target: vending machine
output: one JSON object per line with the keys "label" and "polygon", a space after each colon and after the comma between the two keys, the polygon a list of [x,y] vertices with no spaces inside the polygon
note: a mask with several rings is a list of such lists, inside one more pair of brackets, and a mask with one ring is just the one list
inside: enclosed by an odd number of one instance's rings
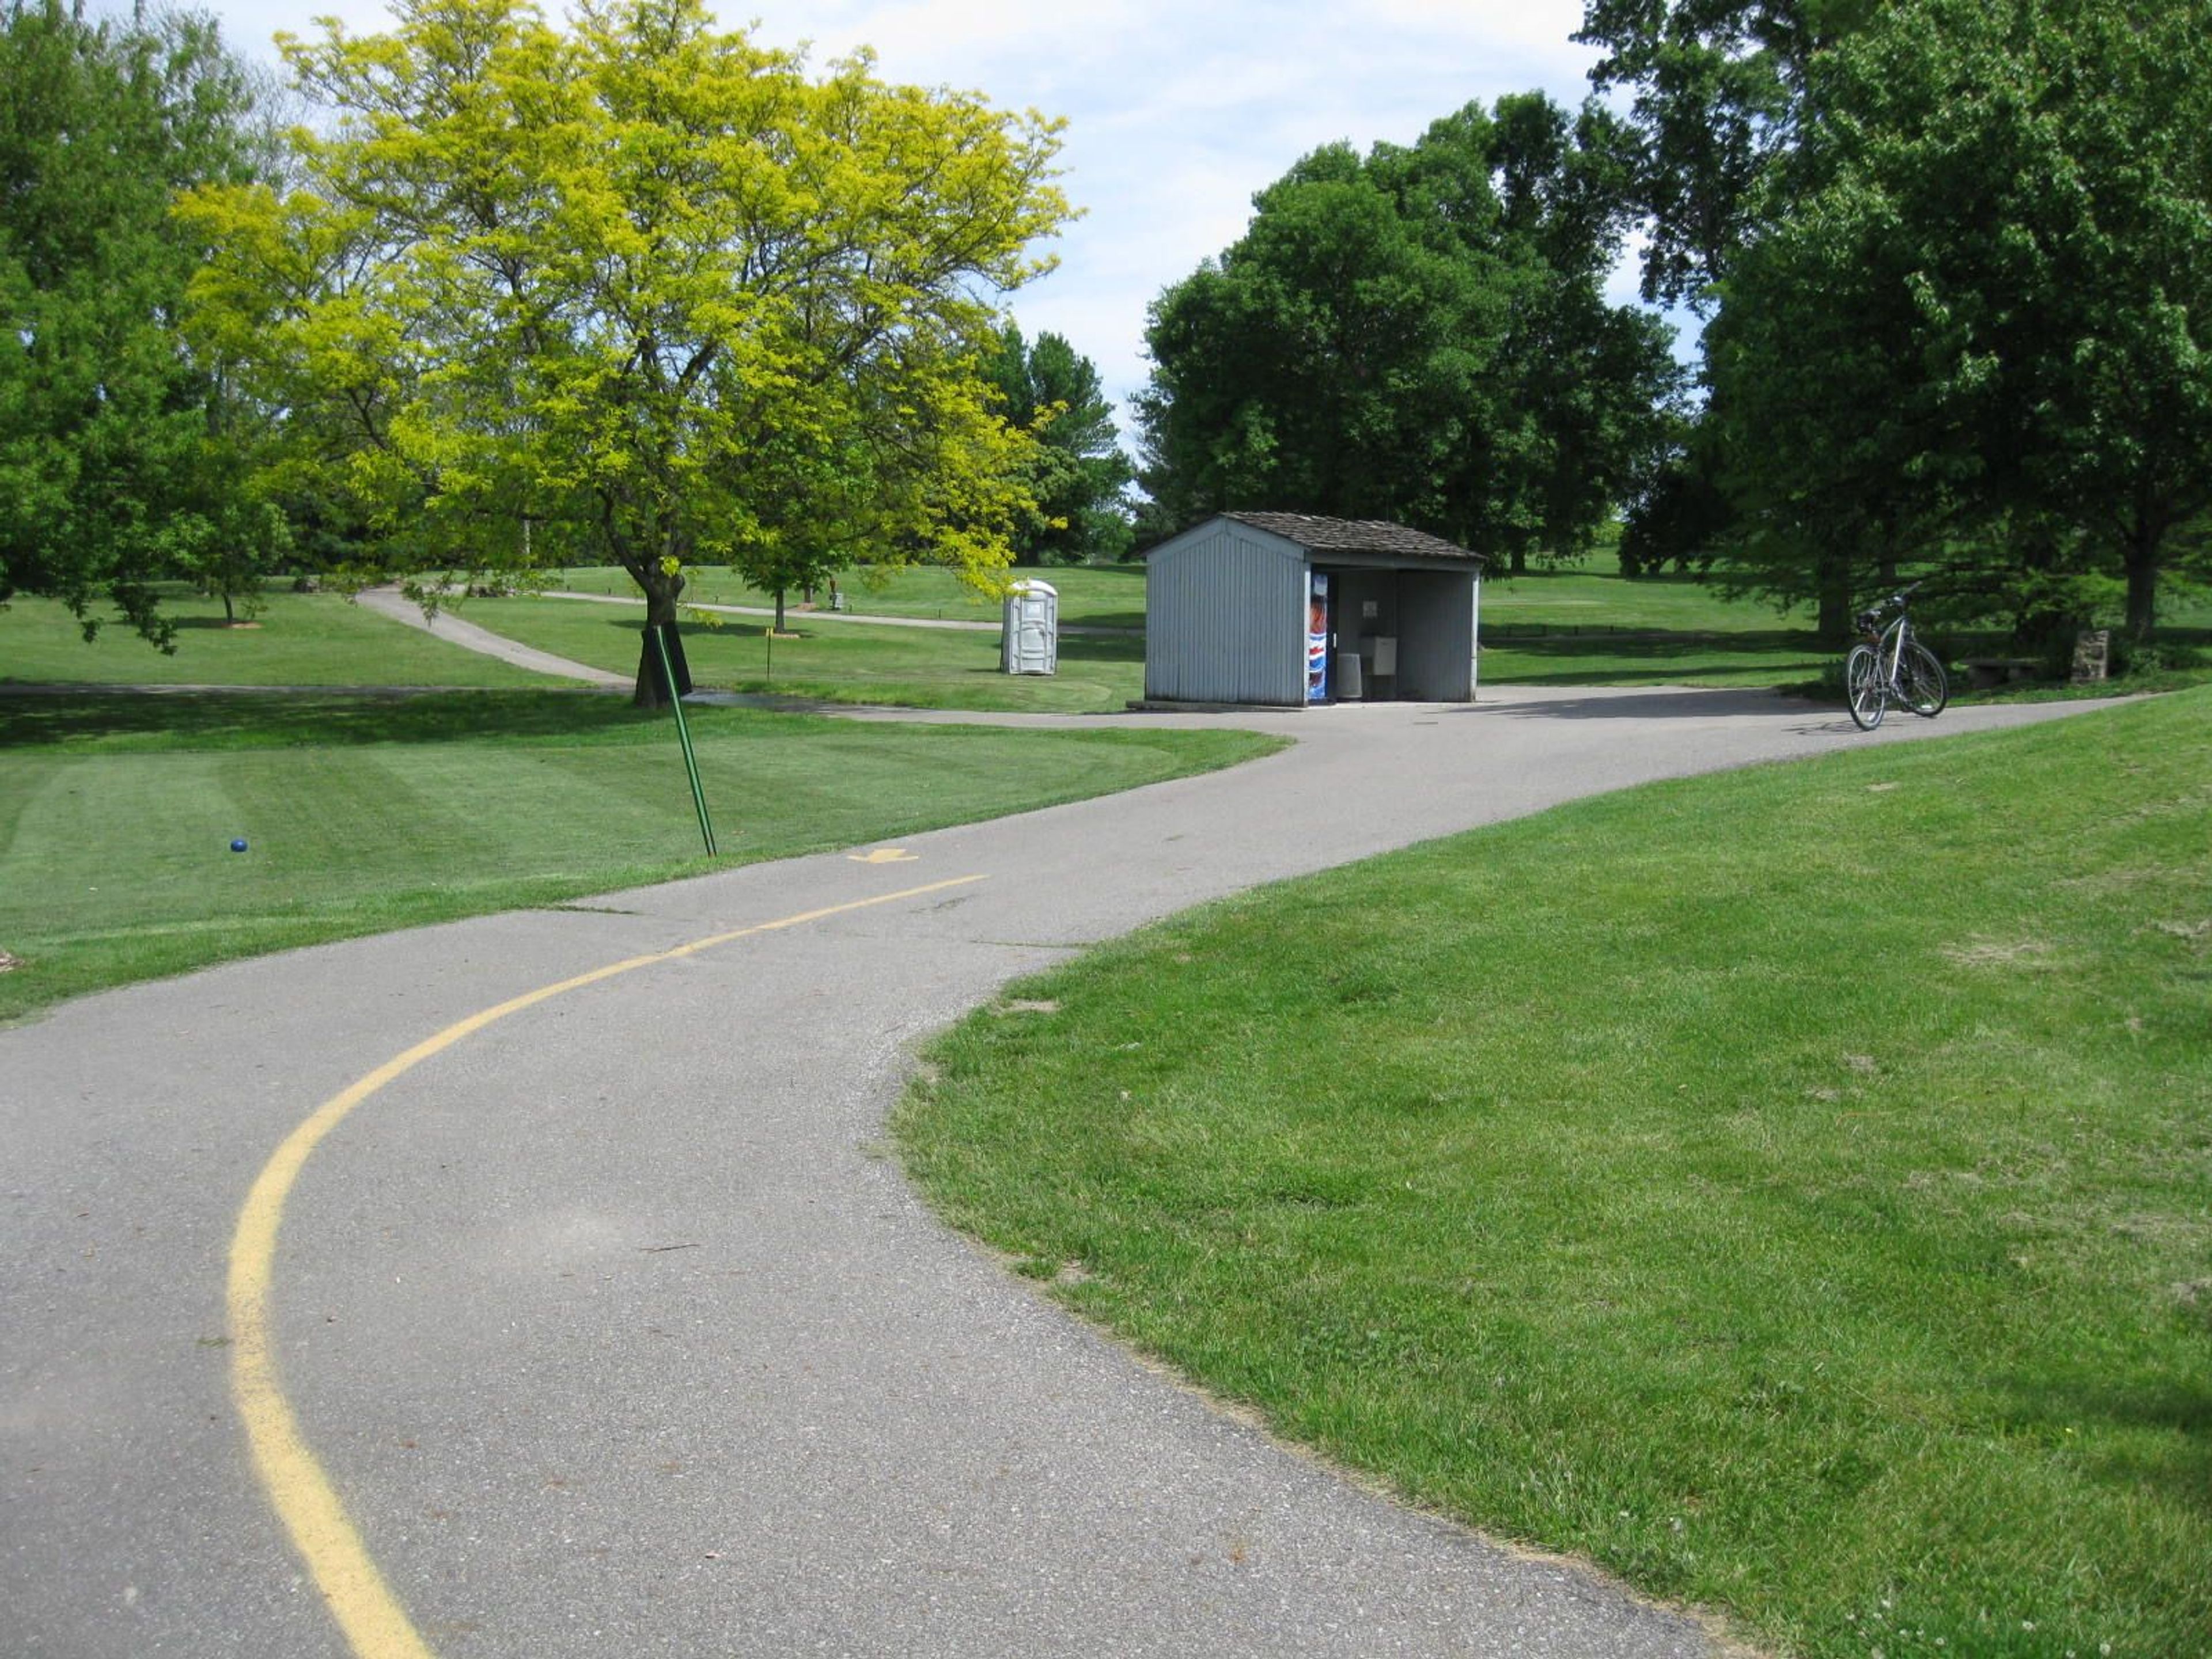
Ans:
{"label": "vending machine", "polygon": [[1330,696],[1330,649],[1331,623],[1328,574],[1315,572],[1310,574],[1310,584],[1307,642],[1307,703],[1327,703]]}

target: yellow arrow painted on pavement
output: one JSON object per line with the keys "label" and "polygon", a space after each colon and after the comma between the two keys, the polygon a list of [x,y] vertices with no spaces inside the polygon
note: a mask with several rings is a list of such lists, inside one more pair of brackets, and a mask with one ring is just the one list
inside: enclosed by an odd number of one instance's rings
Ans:
{"label": "yellow arrow painted on pavement", "polygon": [[866,854],[848,854],[849,860],[875,865],[916,861],[919,856],[909,853],[902,848],[890,848],[875,849]]}

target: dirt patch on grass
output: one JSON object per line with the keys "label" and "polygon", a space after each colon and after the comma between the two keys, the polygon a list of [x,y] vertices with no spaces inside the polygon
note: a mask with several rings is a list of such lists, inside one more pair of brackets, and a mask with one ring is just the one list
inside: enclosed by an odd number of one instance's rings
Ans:
{"label": "dirt patch on grass", "polygon": [[2046,942],[2031,939],[2008,941],[1977,938],[1969,943],[1941,946],[1941,954],[1956,964],[1969,967],[2001,967],[2017,966],[2034,968],[2051,966],[2052,947]]}

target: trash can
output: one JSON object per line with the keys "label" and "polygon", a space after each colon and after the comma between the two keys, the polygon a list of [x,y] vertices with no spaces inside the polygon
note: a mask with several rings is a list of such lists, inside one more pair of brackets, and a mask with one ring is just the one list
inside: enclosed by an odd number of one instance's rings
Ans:
{"label": "trash can", "polygon": [[1338,652],[1335,660],[1335,693],[1338,701],[1362,701],[1364,696],[1362,659],[1356,650]]}
{"label": "trash can", "polygon": [[1056,672],[1057,622],[1057,592],[1050,584],[1032,579],[1012,583],[1004,601],[1000,664],[1004,673],[1054,675]]}

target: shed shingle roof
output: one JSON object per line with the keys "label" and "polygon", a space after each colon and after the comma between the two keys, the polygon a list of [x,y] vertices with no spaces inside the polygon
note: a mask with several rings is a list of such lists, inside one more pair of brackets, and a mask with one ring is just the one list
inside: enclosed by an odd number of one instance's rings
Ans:
{"label": "shed shingle roof", "polygon": [[1371,554],[1482,563],[1483,556],[1442,538],[1389,521],[1342,520],[1295,514],[1236,512],[1219,515],[1283,538],[1314,551]]}

